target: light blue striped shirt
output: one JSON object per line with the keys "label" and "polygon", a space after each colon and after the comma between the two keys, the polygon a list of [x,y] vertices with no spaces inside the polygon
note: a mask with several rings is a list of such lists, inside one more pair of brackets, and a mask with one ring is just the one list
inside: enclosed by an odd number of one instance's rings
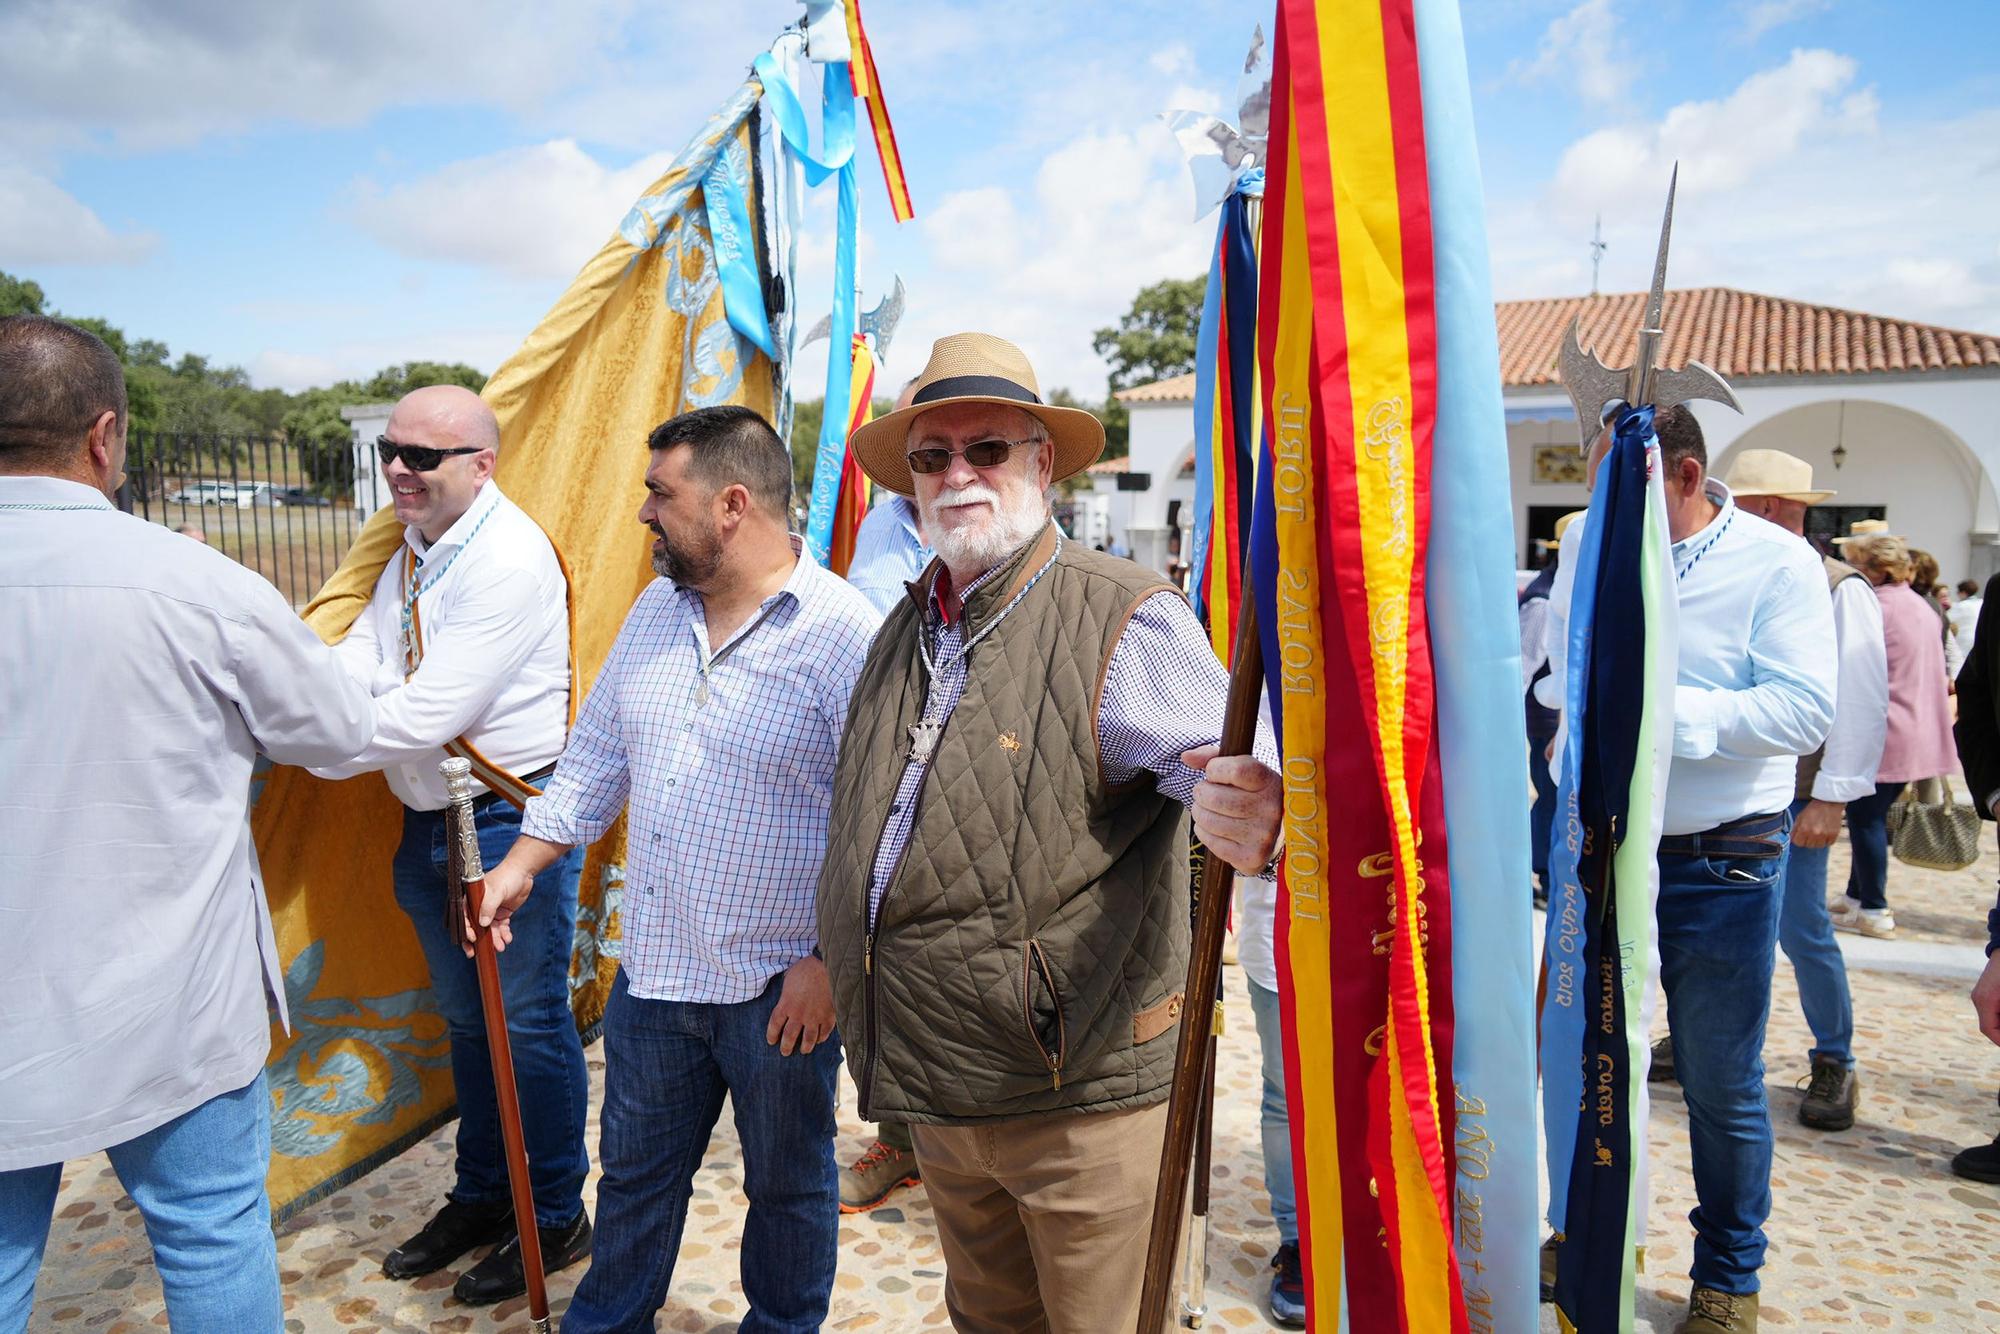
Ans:
{"label": "light blue striped shirt", "polygon": [[747,1001],[816,945],[815,888],[824,853],[833,775],[852,689],[881,618],[859,593],[802,551],[790,580],[727,643],[711,653],[702,598],[662,577],[647,587],[633,607],[581,711],[553,777],[524,813],[522,832],[558,844],[583,844],[599,838],[629,805],[622,961],[634,997],[717,1004]]}
{"label": "light blue striped shirt", "polygon": [[846,577],[884,616],[905,596],[905,585],[915,580],[930,561],[932,554],[919,538],[913,501],[893,493],[866,513],[856,535],[855,549]]}

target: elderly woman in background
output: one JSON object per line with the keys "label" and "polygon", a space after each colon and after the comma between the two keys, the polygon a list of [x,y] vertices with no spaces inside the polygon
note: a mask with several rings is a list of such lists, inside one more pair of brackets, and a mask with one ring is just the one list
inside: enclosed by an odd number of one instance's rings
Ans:
{"label": "elderly woman in background", "polygon": [[1900,537],[1874,534],[1845,542],[1842,556],[1872,583],[1882,610],[1888,677],[1887,735],[1873,795],[1848,802],[1846,813],[1852,848],[1852,863],[1845,898],[1831,906],[1835,928],[1882,938],[1894,935],[1894,920],[1886,901],[1888,846],[1886,812],[1909,782],[1957,772],[1944,653],[1936,610],[1909,585],[1914,571],[1910,551]]}

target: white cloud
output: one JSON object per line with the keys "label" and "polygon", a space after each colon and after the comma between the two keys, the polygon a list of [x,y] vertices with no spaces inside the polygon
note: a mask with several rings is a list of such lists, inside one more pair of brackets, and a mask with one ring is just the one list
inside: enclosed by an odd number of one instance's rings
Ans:
{"label": "white cloud", "polygon": [[568,279],[603,245],[630,206],[673,160],[673,153],[655,153],[621,168],[608,168],[567,138],[457,162],[417,179],[384,187],[366,179],[355,184],[344,212],[353,223],[399,254],[412,258],[483,266],[522,279]]}
{"label": "white cloud", "polygon": [[1590,103],[1609,103],[1626,90],[1632,71],[1617,57],[1617,21],[1610,0],[1583,0],[1576,7],[1551,22],[1542,35],[1533,61],[1516,61],[1508,70],[1510,76],[1524,83],[1553,81],[1569,87]]}
{"label": "white cloud", "polygon": [[1148,58],[1148,65],[1156,72],[1167,77],[1185,77],[1194,73],[1196,68],[1191,48],[1185,43],[1177,43],[1153,52]]}
{"label": "white cloud", "polygon": [[517,349],[528,329],[456,328],[395,335],[391,337],[349,340],[310,350],[276,347],[263,349],[250,358],[247,367],[253,382],[260,387],[278,387],[290,393],[347,379],[365,379],[386,367],[414,359],[467,363],[489,374]]}
{"label": "white cloud", "polygon": [[1825,50],[1799,50],[1783,65],[1751,76],[1725,98],[1677,104],[1656,124],[1623,125],[1596,131],[1566,149],[1557,167],[1551,196],[1558,212],[1569,219],[1586,219],[1637,194],[1642,198],[1661,190],[1674,162],[1681,163],[1683,187],[1694,192],[1736,189],[1798,151],[1802,145],[1869,133],[1875,127],[1879,105],[1871,89],[1844,96],[1858,69],[1854,59]]}
{"label": "white cloud", "polygon": [[22,164],[0,161],[0,265],[61,264],[122,264],[139,262],[156,249],[159,237],[149,231],[114,231],[91,209],[47,177]]}
{"label": "white cloud", "polygon": [[1753,41],[1775,28],[1830,10],[1833,0],[1754,0],[1745,7],[1741,34],[1744,41]]}

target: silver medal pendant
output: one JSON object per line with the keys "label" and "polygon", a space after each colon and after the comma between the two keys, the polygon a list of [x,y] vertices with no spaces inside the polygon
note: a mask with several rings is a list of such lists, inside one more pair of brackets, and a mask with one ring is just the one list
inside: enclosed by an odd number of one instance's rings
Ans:
{"label": "silver medal pendant", "polygon": [[942,721],[926,719],[910,726],[909,730],[912,746],[910,756],[912,762],[926,764],[930,762],[934,754],[943,726]]}

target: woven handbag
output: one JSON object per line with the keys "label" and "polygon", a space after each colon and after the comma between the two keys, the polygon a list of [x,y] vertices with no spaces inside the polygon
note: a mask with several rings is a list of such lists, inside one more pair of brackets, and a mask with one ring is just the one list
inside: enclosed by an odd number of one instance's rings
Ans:
{"label": "woven handbag", "polygon": [[1948,782],[1938,777],[1913,783],[1887,811],[1887,825],[1896,859],[1914,867],[1953,872],[1971,866],[1978,859],[1980,821],[1974,807],[1957,803]]}

